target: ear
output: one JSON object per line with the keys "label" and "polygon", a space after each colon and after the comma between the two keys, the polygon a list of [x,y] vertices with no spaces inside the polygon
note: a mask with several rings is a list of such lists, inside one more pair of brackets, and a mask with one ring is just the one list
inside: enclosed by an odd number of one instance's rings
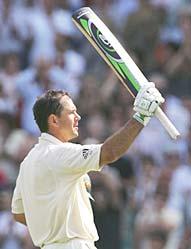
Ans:
{"label": "ear", "polygon": [[57,116],[53,114],[51,114],[48,118],[48,123],[49,127],[58,127],[58,123],[59,124]]}

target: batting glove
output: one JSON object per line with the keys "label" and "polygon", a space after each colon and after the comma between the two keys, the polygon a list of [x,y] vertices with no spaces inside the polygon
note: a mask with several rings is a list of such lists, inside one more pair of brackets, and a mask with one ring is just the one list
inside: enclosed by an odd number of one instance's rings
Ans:
{"label": "batting glove", "polygon": [[150,119],[154,114],[157,108],[165,101],[161,94],[160,93],[155,87],[155,84],[152,82],[148,82],[148,83],[142,86],[135,99],[134,106],[134,108],[133,108],[136,113],[134,114],[134,118],[140,122],[145,126],[149,121]]}

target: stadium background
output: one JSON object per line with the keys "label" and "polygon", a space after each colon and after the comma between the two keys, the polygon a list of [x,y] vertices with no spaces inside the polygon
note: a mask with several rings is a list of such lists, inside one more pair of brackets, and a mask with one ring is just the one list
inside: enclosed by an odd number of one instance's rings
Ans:
{"label": "stadium background", "polygon": [[189,249],[191,244],[191,119],[191,2],[184,0],[69,0],[0,0],[0,6],[0,249],[35,249],[26,228],[13,221],[10,211],[10,201],[21,161],[37,140],[39,133],[32,116],[32,105],[37,96],[47,89],[52,88],[61,88],[69,91],[79,109],[82,119],[80,123],[80,136],[76,142],[85,143],[98,143],[103,141],[106,137],[124,124],[132,115],[132,98],[118,83],[116,77],[101,58],[71,22],[71,13],[82,6],[90,6],[110,28],[128,51],[150,81],[154,81],[166,99],[163,108],[182,134],[180,141],[172,141],[156,119],[152,120],[137,139],[125,156],[110,167],[106,167],[100,174],[89,174],[92,181],[92,192],[95,199],[92,203],[95,215],[95,220],[101,240],[97,243],[98,249]]}

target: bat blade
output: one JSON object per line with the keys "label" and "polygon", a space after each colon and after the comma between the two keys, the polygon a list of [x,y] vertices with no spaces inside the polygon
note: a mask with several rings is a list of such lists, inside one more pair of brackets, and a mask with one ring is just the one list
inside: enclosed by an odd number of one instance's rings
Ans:
{"label": "bat blade", "polygon": [[[123,85],[130,93],[135,98],[137,94],[142,85],[147,83],[148,81],[144,75],[127,52],[116,38],[108,28],[94,12],[88,7],[83,7],[78,10],[72,15],[72,19],[81,32],[82,32],[94,47],[101,56],[106,62],[113,70],[120,80]],[[160,108],[158,108],[155,115],[159,120],[172,138],[176,139],[180,134],[168,118]]]}
{"label": "bat blade", "polygon": [[[89,7],[84,7],[75,12],[72,17],[73,21],[80,30],[86,37],[94,47],[97,51],[109,65],[117,75],[121,82],[134,98],[136,96],[140,88],[139,81],[143,82],[147,82],[147,80],[140,71],[135,64],[129,55],[127,55],[125,51],[119,42],[107,27]],[[126,54],[126,59],[133,68],[129,69],[125,62],[124,55],[120,56],[118,51],[120,47],[121,53]],[[115,43],[115,47],[108,41],[112,40],[112,43]],[[107,37],[104,35],[107,34]],[[137,78],[140,77],[140,79]]]}

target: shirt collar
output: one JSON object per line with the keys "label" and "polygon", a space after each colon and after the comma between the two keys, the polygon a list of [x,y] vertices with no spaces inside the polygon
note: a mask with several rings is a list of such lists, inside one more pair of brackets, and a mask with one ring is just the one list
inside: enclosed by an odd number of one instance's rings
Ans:
{"label": "shirt collar", "polygon": [[54,144],[58,144],[59,145],[64,143],[58,139],[54,136],[47,133],[42,133],[40,137],[39,138],[39,142],[42,141],[47,141]]}

